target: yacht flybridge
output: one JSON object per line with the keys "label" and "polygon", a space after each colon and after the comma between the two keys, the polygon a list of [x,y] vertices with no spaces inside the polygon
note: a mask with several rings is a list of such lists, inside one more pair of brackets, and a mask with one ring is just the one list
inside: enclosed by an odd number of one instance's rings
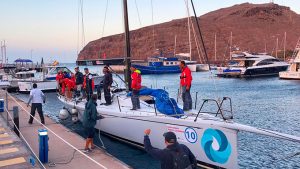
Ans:
{"label": "yacht flybridge", "polygon": [[[100,105],[104,102],[103,98],[97,101],[97,112],[106,118],[97,121],[96,128],[102,131],[106,134],[120,140],[139,146],[143,146],[143,142],[144,130],[148,128],[152,129],[152,133],[150,136],[153,146],[157,148],[165,148],[163,134],[167,131],[172,131],[176,133],[178,142],[187,145],[196,157],[199,165],[204,166],[218,168],[228,168],[233,169],[238,168],[238,155],[237,136],[240,131],[250,132],[292,141],[300,143],[300,137],[295,136],[249,126],[237,123],[233,121],[233,116],[231,108],[227,111],[226,107],[231,107],[231,99],[225,96],[221,102],[210,99],[204,100],[203,104],[200,106],[200,110],[191,110],[183,114],[167,115],[160,111],[156,105],[160,100],[154,99],[154,105],[152,101],[145,101],[141,100],[141,109],[137,110],[130,110],[132,105],[130,99],[127,95],[129,90],[130,76],[129,68],[130,66],[130,49],[127,8],[127,1],[123,0],[124,14],[126,58],[125,56],[126,70],[126,79],[125,81],[127,90],[118,88],[112,89],[113,96],[111,105]],[[78,117],[81,121],[85,107],[86,100],[70,100],[59,95],[58,99],[64,103],[66,108],[72,109],[71,113],[74,120]],[[202,109],[209,103],[215,104],[218,110],[217,112],[203,112]],[[200,28],[197,19],[198,31],[200,32]],[[178,106],[172,102],[174,109]],[[203,39],[201,33],[199,38]],[[193,8],[194,6],[192,0],[191,1]],[[196,14],[194,9],[195,16]]]}

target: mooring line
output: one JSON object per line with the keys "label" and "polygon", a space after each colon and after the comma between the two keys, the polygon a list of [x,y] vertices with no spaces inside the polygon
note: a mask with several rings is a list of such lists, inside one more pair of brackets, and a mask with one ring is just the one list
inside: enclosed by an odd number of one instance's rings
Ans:
{"label": "mooring line", "polygon": [[[24,136],[18,128],[14,121],[12,120],[11,120],[15,128],[16,130],[17,128],[17,130],[24,141],[30,150],[38,161],[43,168],[44,169],[46,169],[42,162],[41,162],[36,154],[33,150],[32,148]],[[7,112],[9,117],[11,118],[9,119],[13,119],[10,114],[6,107],[7,106],[4,106],[6,111]]]}
{"label": "mooring line", "polygon": [[108,168],[98,162],[84,153],[68,142],[58,135],[53,131],[49,128],[43,124],[36,118],[29,113],[22,105],[18,102],[17,101],[11,94],[7,93],[24,111],[33,118],[40,124],[49,131],[69,146],[73,148],[75,150],[79,152],[79,153],[87,158],[92,161],[99,166],[104,169],[108,169]]}

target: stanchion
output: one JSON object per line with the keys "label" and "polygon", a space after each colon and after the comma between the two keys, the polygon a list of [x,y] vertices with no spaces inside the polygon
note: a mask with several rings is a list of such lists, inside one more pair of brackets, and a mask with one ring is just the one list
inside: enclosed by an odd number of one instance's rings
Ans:
{"label": "stanchion", "polygon": [[15,125],[14,126],[14,131],[20,138],[19,127],[19,110],[17,106],[14,106],[13,109],[13,120]]}
{"label": "stanchion", "polygon": [[48,134],[46,129],[40,129],[38,130],[39,140],[39,158],[42,163],[48,163]]}
{"label": "stanchion", "polygon": [[[8,107],[8,97],[7,88],[5,94],[6,94],[5,98],[6,97],[5,99],[6,103],[5,101],[6,105],[6,110],[9,110]],[[9,126],[8,115],[8,113],[10,112],[6,111],[6,113],[7,117],[6,115],[7,126]]]}

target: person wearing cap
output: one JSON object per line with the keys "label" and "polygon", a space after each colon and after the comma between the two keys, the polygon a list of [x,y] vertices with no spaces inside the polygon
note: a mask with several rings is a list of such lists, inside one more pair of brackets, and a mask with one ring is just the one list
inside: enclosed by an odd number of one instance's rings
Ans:
{"label": "person wearing cap", "polygon": [[82,97],[82,90],[84,78],[83,79],[83,74],[80,72],[79,67],[75,67],[75,75],[76,89],[76,93],[75,91],[76,97]]}
{"label": "person wearing cap", "polygon": [[147,152],[148,153],[154,158],[160,161],[161,163],[161,169],[182,169],[196,169],[197,167],[197,161],[195,157],[188,147],[183,144],[179,144],[177,141],[177,138],[174,132],[168,132],[164,133],[165,142],[166,148],[162,149],[153,148],[149,137],[151,130],[147,128],[144,132],[145,136],[144,137],[144,147]]}
{"label": "person wearing cap", "polygon": [[91,73],[89,73],[89,69],[88,68],[84,68],[85,74],[84,76],[83,87],[86,94],[86,97],[87,101],[89,100],[93,93],[95,87],[94,82],[94,81],[93,77]]}
{"label": "person wearing cap", "polygon": [[111,96],[110,89],[113,82],[113,80],[111,72],[109,70],[108,66],[105,66],[103,69],[104,78],[103,81],[103,85],[104,97],[106,102],[105,105],[111,105]]}
{"label": "person wearing cap", "polygon": [[131,76],[131,87],[132,91],[131,98],[132,104],[133,106],[131,110],[135,110],[140,109],[139,90],[140,92],[141,86],[141,80],[142,82],[141,74],[140,70],[137,69],[133,66],[131,66],[130,69],[132,73]]}
{"label": "person wearing cap", "polygon": [[180,87],[182,94],[183,106],[183,110],[186,111],[191,110],[192,108],[192,100],[190,92],[192,81],[192,75],[190,69],[185,65],[187,64],[183,61],[181,61],[179,66],[182,72],[180,76]]}

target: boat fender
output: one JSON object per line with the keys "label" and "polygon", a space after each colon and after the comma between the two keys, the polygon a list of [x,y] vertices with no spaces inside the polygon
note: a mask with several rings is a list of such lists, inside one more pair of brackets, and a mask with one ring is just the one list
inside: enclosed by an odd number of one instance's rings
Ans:
{"label": "boat fender", "polygon": [[59,119],[61,120],[65,120],[69,117],[69,113],[65,107],[64,107],[60,110],[59,115]]}
{"label": "boat fender", "polygon": [[76,123],[78,120],[78,111],[74,106],[71,111],[71,114],[73,123]]}

